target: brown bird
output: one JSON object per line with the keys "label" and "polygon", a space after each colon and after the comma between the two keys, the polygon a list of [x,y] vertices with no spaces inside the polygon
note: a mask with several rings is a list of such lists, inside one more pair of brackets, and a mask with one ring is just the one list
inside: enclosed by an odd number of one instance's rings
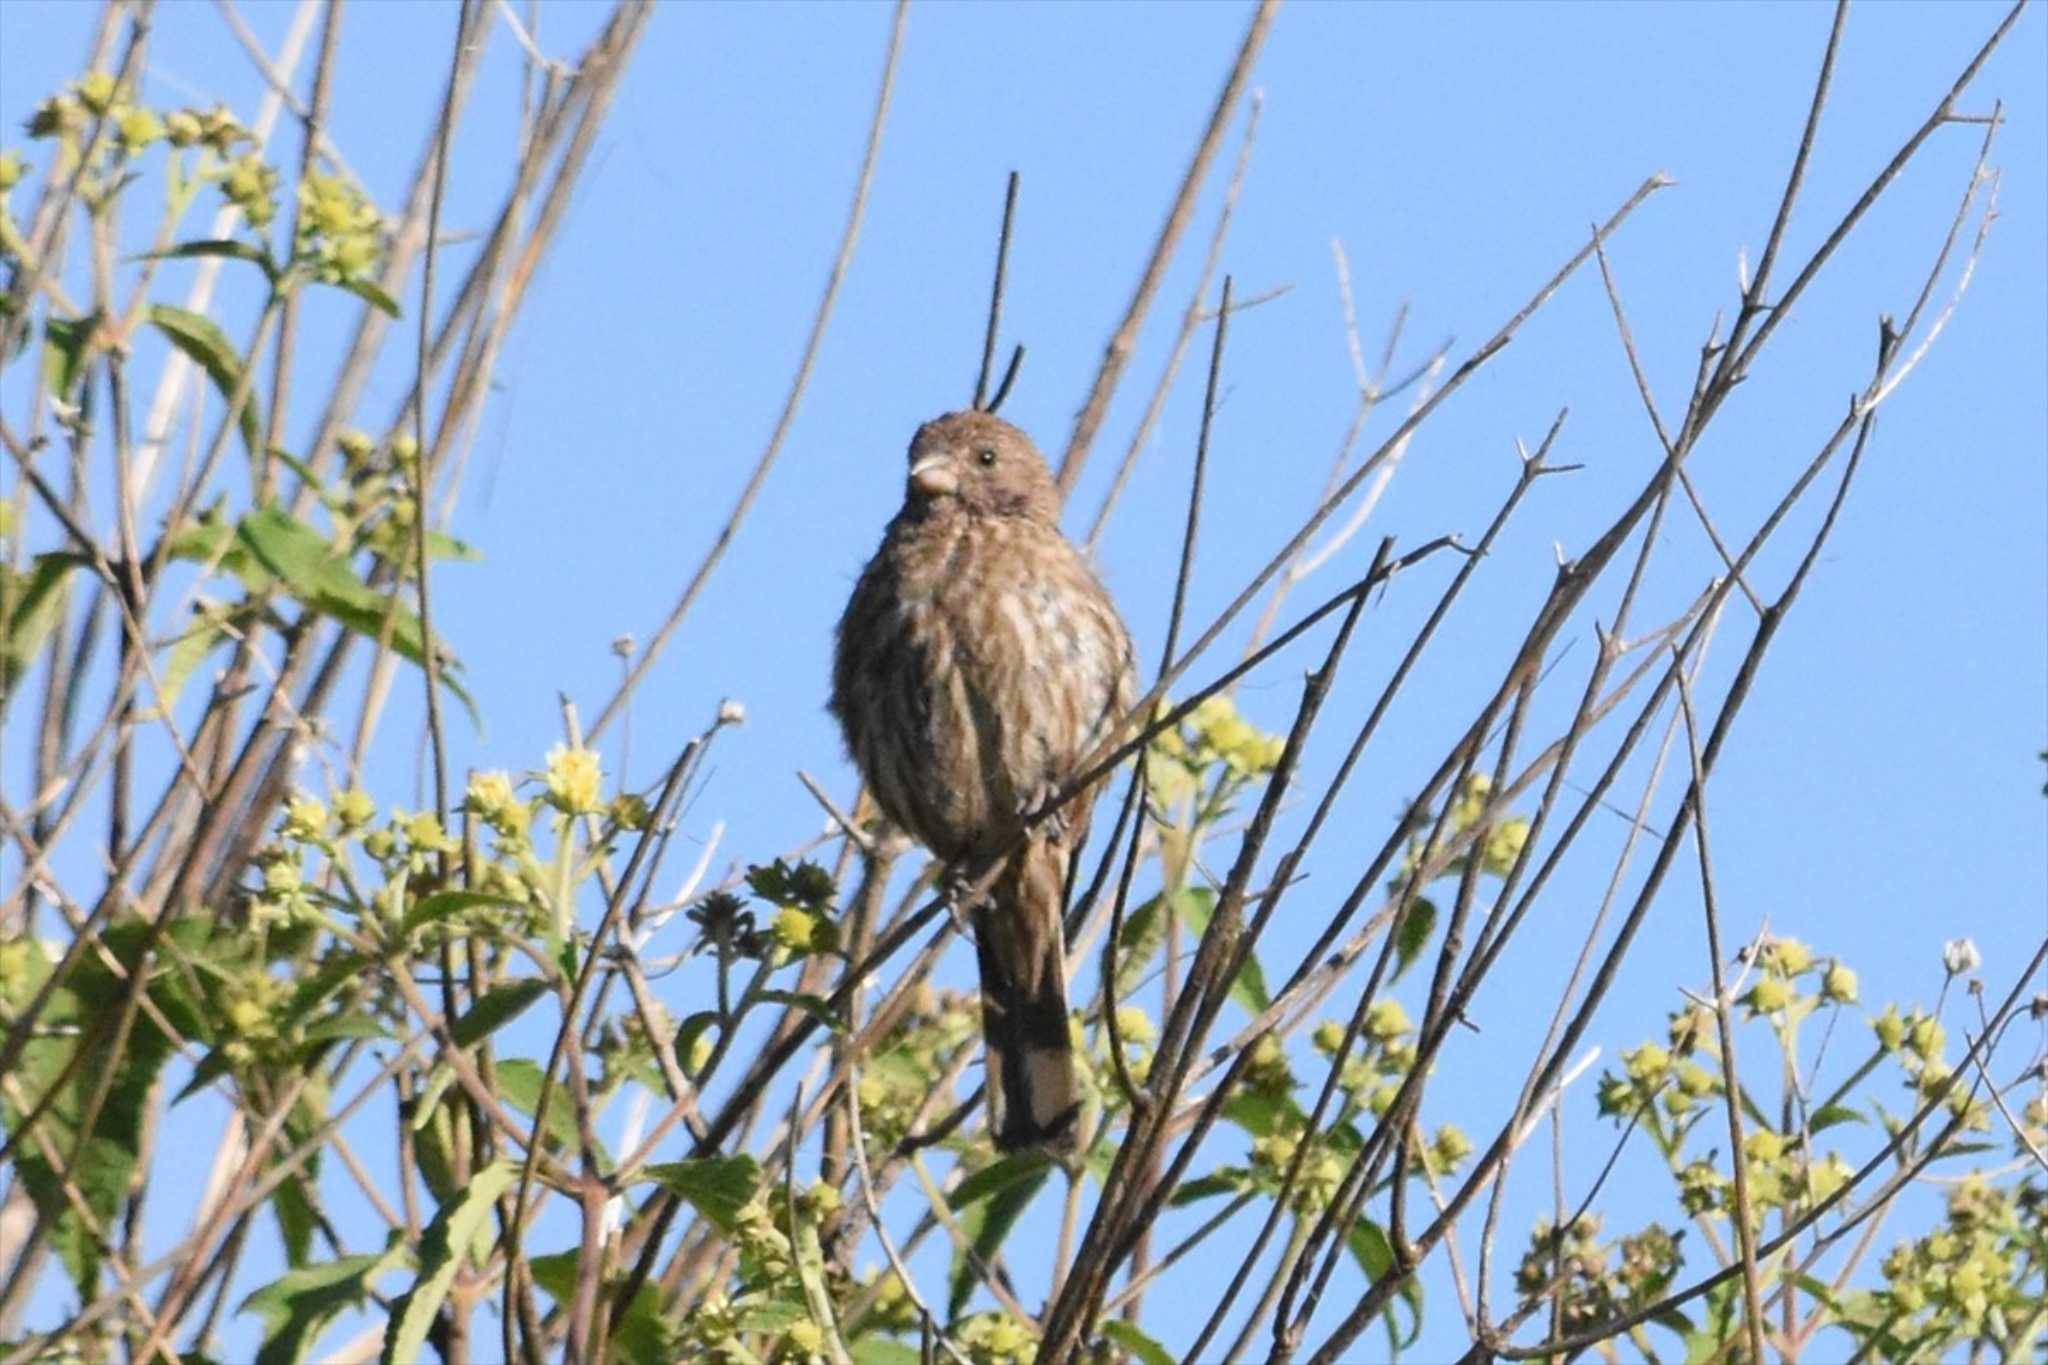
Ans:
{"label": "brown bird", "polygon": [[1026,834],[1025,818],[1077,776],[1135,701],[1135,670],[1130,639],[1108,594],[1058,525],[1059,494],[1044,461],[1025,432],[983,411],[945,415],[921,426],[910,445],[907,497],[858,583],[838,627],[831,708],[879,809],[970,884],[994,873],[990,894],[970,908],[978,949],[992,1129],[1000,1149],[1073,1146],[1081,1097],[1068,1021],[1062,921],[1068,882],[1100,781]]}

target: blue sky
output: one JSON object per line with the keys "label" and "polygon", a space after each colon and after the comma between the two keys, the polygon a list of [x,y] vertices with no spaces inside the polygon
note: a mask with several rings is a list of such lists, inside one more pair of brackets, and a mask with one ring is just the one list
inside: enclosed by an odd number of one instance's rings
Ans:
{"label": "blue sky", "polygon": [[[1224,261],[1242,293],[1293,287],[1233,325],[1188,620],[1204,626],[1312,507],[1354,403],[1329,242],[1344,243],[1369,354],[1401,302],[1411,309],[1398,371],[1450,336],[1454,361],[1495,330],[1652,171],[1677,179],[1635,214],[1609,252],[1651,384],[1668,418],[1680,410],[1710,318],[1736,303],[1738,254],[1760,251],[1795,148],[1830,19],[1822,5],[1296,5],[1283,10],[1254,78],[1265,111]],[[718,529],[775,421],[844,221],[888,28],[879,5],[671,5],[656,17],[499,371],[453,529],[488,555],[436,578],[436,622],[463,660],[489,729],[453,731],[455,767],[531,767],[559,736],[559,694],[595,715],[617,678],[614,636],[649,636]],[[749,708],[685,819],[692,839],[726,822],[719,859],[764,860],[818,832],[798,768],[847,795],[854,783],[824,708],[832,623],[901,492],[901,449],[917,423],[970,397],[1004,172],[1024,177],[1004,332],[1031,350],[1005,414],[1059,450],[1244,30],[1242,5],[916,6],[859,250],[781,462],[706,593],[633,703],[632,780],[643,782],[731,696]],[[1745,939],[1767,922],[1855,965],[1868,1002],[1934,996],[1943,939],[1973,935],[1997,992],[2043,933],[2048,877],[2039,751],[2048,741],[2048,30],[2035,6],[1961,102],[1973,114],[2004,98],[1999,213],[1969,293],[1923,365],[1888,404],[1846,514],[1768,661],[1709,795],[1724,933]],[[1642,485],[1656,454],[1595,274],[1582,273],[1420,433],[1365,533],[1299,594],[1303,605],[1362,572],[1378,537],[1474,536],[1559,407],[1572,409],[1556,457],[1587,468],[1534,491],[1378,739],[1262,956],[1289,965],[1497,677],[1551,578],[1553,543],[1581,551]],[[1879,313],[1905,313],[1967,181],[1982,128],[1939,131],[1786,324],[1689,465],[1723,532],[1746,539],[1867,378]],[[1785,259],[1803,262],[2000,19],[2003,5],[1955,2],[1855,9]],[[1489,1133],[1529,1060],[1519,1048],[1598,899],[1626,822],[1596,823],[1473,1014],[1484,1031],[1446,1053],[1425,1117]],[[384,2],[347,12],[331,126],[351,163],[387,206],[397,202],[444,77],[454,9]],[[1102,545],[1098,563],[1149,663],[1159,655],[1200,403],[1199,364],[1189,364]],[[1606,1059],[1652,1033],[1706,966],[1693,877],[1675,874],[1595,1028]],[[1164,361],[1238,142],[1234,128],[1070,508],[1069,530],[1086,530]],[[210,6],[160,5],[144,98],[164,106],[216,96],[247,113],[261,89]],[[1367,625],[1282,838],[1297,825],[1450,566],[1435,562],[1399,585]],[[0,119],[11,130],[84,53],[91,6],[0,3]],[[517,118],[518,50],[498,31],[458,147],[445,221],[474,227],[494,203]],[[1712,556],[1693,518],[1675,512],[1636,622],[1664,621],[1698,593]],[[410,685],[396,697],[371,765],[380,797],[411,799],[419,706]],[[1276,728],[1290,716],[1313,644],[1265,668],[1239,694],[1250,719]],[[1607,1148],[1588,1084],[1574,1094],[1567,1175],[1581,1189]],[[1622,1222],[1668,1188],[1653,1164],[1625,1160],[1602,1203]],[[1538,710],[1555,727],[1593,656],[1588,614]],[[602,15],[590,4],[545,7],[541,45],[573,57]],[[1512,1186],[1506,1226],[1519,1230],[1549,1202],[1544,1159],[1527,1159]],[[1767,597],[1783,582],[1819,510],[1807,505],[1754,577]],[[1435,1275],[1423,1359],[1464,1344],[1448,1284]],[[1699,687],[1718,699],[1752,625],[1733,608]],[[1039,1209],[1011,1253],[1029,1295],[1057,1213]],[[309,365],[353,315],[333,302],[308,312]],[[361,424],[385,422],[409,375],[394,369],[373,383]],[[246,5],[248,23],[274,49],[290,8]],[[1236,659],[1242,628],[1194,676]],[[1610,615],[1618,582],[1588,608]]]}

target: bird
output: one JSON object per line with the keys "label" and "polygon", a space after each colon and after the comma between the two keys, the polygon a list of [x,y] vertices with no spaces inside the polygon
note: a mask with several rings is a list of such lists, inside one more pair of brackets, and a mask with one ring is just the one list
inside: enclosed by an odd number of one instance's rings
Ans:
{"label": "bird", "polygon": [[1096,764],[1135,702],[1136,672],[1131,638],[1107,590],[1059,525],[1060,494],[1044,460],[1025,431],[986,411],[970,408],[923,423],[909,445],[906,496],[857,582],[837,628],[830,709],[878,810],[946,865],[954,888],[988,887],[977,903],[961,907],[974,927],[992,1131],[998,1149],[1070,1152],[1078,1145],[1081,1090],[1068,1013],[1063,920],[1069,882],[1105,772],[1041,822],[1028,819]]}

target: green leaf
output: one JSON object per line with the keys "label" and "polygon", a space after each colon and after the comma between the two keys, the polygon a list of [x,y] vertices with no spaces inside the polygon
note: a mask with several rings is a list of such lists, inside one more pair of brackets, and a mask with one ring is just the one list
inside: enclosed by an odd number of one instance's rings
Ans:
{"label": "green leaf", "polygon": [[339,283],[337,287],[362,299],[394,319],[402,315],[401,307],[394,298],[369,280],[356,279]]}
{"label": "green leaf", "polygon": [[481,562],[484,557],[482,552],[466,542],[438,531],[428,530],[425,537],[428,555],[432,559],[443,559],[473,562]]}
{"label": "green leaf", "polygon": [[361,980],[368,960],[362,955],[352,952],[339,952],[326,959],[313,974],[301,980],[285,1010],[285,1017],[294,1023],[305,1025],[314,1022],[314,1016],[344,988]]}
{"label": "green leaf", "polygon": [[161,697],[161,701],[138,713],[138,721],[149,721],[170,715],[186,683],[197,668],[227,636],[225,626],[226,614],[216,609],[202,609],[195,613],[191,625],[171,646],[166,662],[159,666],[157,687],[149,690],[148,695]]}
{"label": "green leaf", "polygon": [[294,1268],[304,1266],[310,1256],[316,1221],[315,1212],[299,1179],[287,1178],[278,1185],[270,1197],[270,1204],[278,1225],[281,1240],[285,1249],[287,1264]]}
{"label": "green leaf", "polygon": [[1173,1356],[1162,1346],[1132,1323],[1112,1318],[1101,1322],[1099,1329],[1104,1337],[1127,1350],[1144,1365],[1176,1365]]}
{"label": "green leaf", "polygon": [[375,1017],[359,1012],[346,1012],[335,1014],[315,1022],[304,1031],[303,1038],[307,1044],[322,1043],[345,1038],[371,1040],[391,1037],[389,1030]]}
{"label": "green leaf", "polygon": [[255,1359],[257,1365],[298,1365],[307,1360],[325,1328],[343,1311],[364,1304],[376,1280],[407,1262],[401,1242],[379,1255],[359,1255],[293,1270],[250,1294],[237,1311],[256,1315],[264,1324],[263,1340]]}
{"label": "green leaf", "polygon": [[235,527],[224,520],[219,507],[208,510],[170,535],[167,550],[169,557],[218,568],[232,575],[254,594],[269,592],[274,583],[272,576],[238,540]]}
{"label": "green leaf", "polygon": [[[390,646],[410,663],[425,666],[424,636],[417,616],[395,598],[372,588],[358,577],[347,556],[310,527],[273,504],[248,515],[237,528],[237,537],[264,569],[281,581],[294,599],[374,641],[384,638],[388,617]],[[481,722],[471,697],[452,675],[458,664],[446,657],[437,671],[442,684],[463,703],[479,727]]]}
{"label": "green leaf", "polygon": [[[52,992],[35,1036],[27,1042],[0,1098],[0,1130],[20,1139],[25,1114],[15,1101],[34,1106],[45,1098],[82,1048],[85,1060],[55,1094],[35,1129],[62,1161],[69,1160],[71,1182],[99,1229],[116,1226],[116,1213],[127,1198],[147,1121],[148,1097],[174,1045],[146,1012],[135,1015],[125,1048],[112,1054],[110,1034],[130,988],[127,978],[115,976],[100,954],[87,954],[74,969],[66,985]],[[51,1231],[49,1240],[83,1298],[99,1293],[103,1262],[102,1243],[87,1229],[57,1171],[43,1155],[43,1144],[30,1137],[10,1156],[16,1174]],[[107,951],[125,973],[137,970],[147,926],[135,917],[111,925],[101,936]],[[86,1104],[103,1084],[108,1089],[92,1129],[81,1128]],[[148,990],[153,1002],[163,994],[154,980]]]}
{"label": "green leaf", "polygon": [[716,1010],[700,1010],[686,1017],[678,1027],[673,1043],[676,1054],[686,1067],[697,1039],[708,1029],[718,1024],[720,1016]]}
{"label": "green leaf", "polygon": [[1166,937],[1167,921],[1162,912],[1163,896],[1154,896],[1126,916],[1118,943],[1119,955],[1116,976],[1116,994],[1120,1000],[1126,998],[1139,984]]}
{"label": "green leaf", "polygon": [[1051,1158],[1041,1150],[1027,1150],[998,1159],[966,1178],[948,1196],[947,1201],[949,1209],[958,1212],[1045,1172],[1051,1166]]}
{"label": "green leaf", "polygon": [[[527,1058],[499,1059],[495,1065],[498,1093],[501,1098],[520,1112],[532,1118],[540,1096],[542,1073],[539,1064]],[[580,1139],[573,1103],[558,1084],[550,1093],[547,1114],[542,1126],[545,1137],[564,1149],[577,1150]],[[609,1165],[609,1160],[600,1144],[597,1155]]]}
{"label": "green leaf", "polygon": [[518,1165],[502,1159],[475,1173],[458,1200],[440,1210],[421,1236],[420,1273],[411,1289],[393,1303],[381,1358],[385,1365],[421,1360],[428,1333],[467,1252],[492,1212],[496,1199],[508,1189],[518,1173]]}
{"label": "green leaf", "polygon": [[1240,1169],[1225,1167],[1203,1177],[1183,1182],[1176,1187],[1169,1200],[1171,1206],[1180,1207],[1222,1194],[1234,1194],[1244,1188],[1247,1173]]}
{"label": "green leaf", "polygon": [[1684,1338],[1687,1365],[1702,1365],[1720,1358],[1735,1335],[1737,1298],[1741,1281],[1732,1277],[1708,1289],[1703,1296],[1705,1311],[1701,1323]]}
{"label": "green leaf", "polygon": [[[1244,965],[1230,987],[1230,998],[1253,1016],[1263,1012],[1270,1002],[1262,968],[1255,953],[1247,957]],[[1214,891],[1205,887],[1184,888],[1174,899],[1177,911],[1197,936],[1205,933],[1213,913],[1216,896]]]}
{"label": "green leaf", "polygon": [[[243,360],[220,327],[206,316],[170,305],[156,304],[148,309],[147,319],[179,350],[204,370],[227,403],[243,380]],[[253,463],[263,449],[258,414],[261,405],[252,381],[238,418],[245,446]]]}
{"label": "green leaf", "polygon": [[825,999],[813,994],[773,990],[764,990],[754,995],[757,1002],[777,1003],[803,1011],[818,1020],[834,1033],[844,1033],[845,1023]]}
{"label": "green leaf", "polygon": [[466,910],[489,907],[523,910],[523,906],[501,895],[474,891],[444,890],[423,897],[406,913],[401,929],[408,935],[427,925],[444,921]]}
{"label": "green leaf", "polygon": [[1830,1105],[1817,1110],[1811,1115],[1808,1126],[1811,1133],[1818,1133],[1845,1122],[1864,1123],[1869,1121],[1857,1110],[1846,1106]]}
{"label": "green leaf", "polygon": [[237,259],[257,265],[261,269],[272,286],[276,285],[280,272],[266,254],[252,244],[232,239],[203,239],[185,243],[160,251],[145,253],[130,260],[203,258],[207,257]]}
{"label": "green leaf", "polygon": [[60,616],[67,574],[88,563],[82,555],[64,552],[37,555],[26,572],[16,577],[12,569],[0,564],[0,608],[5,610],[5,638],[0,643],[0,693],[9,694],[37,657],[43,641]]}
{"label": "green leaf", "polygon": [[[972,1250],[985,1263],[991,1262],[1026,1207],[1050,1176],[1050,1160],[1043,1152],[1026,1152],[1007,1157],[969,1178],[949,1196],[948,1202],[956,1211],[956,1219]],[[949,1271],[948,1320],[957,1319],[980,1280],[967,1256],[955,1251]],[[1003,1177],[984,1179],[997,1167],[1006,1168]]]}
{"label": "green leaf", "polygon": [[1396,933],[1396,961],[1391,980],[1398,981],[1420,955],[1432,938],[1438,917],[1438,910],[1431,901],[1417,896],[1402,915]]}
{"label": "green leaf", "polygon": [[710,1157],[647,1166],[644,1176],[686,1199],[699,1213],[729,1235],[735,1231],[738,1212],[755,1196],[761,1178],[757,1161],[750,1156]]}
{"label": "green leaf", "polygon": [[173,1098],[171,1104],[175,1106],[192,1095],[210,1086],[215,1080],[228,1073],[230,1065],[224,1050],[216,1049],[207,1053],[195,1067],[192,1075],[188,1081]]}
{"label": "green leaf", "polygon": [[840,1336],[831,1298],[825,1280],[826,1262],[816,1221],[798,1217],[794,1205],[794,1162],[785,1163],[785,1208],[790,1221],[795,1265],[811,1319],[822,1331],[828,1357],[837,1360],[845,1355],[845,1348]]}
{"label": "green leaf", "polygon": [[[643,1284],[609,1337],[607,1358],[628,1365],[672,1365],[673,1357],[659,1311],[659,1288],[653,1284]],[[528,1260],[534,1282],[566,1309],[574,1297],[580,1250],[575,1248]]]}
{"label": "green leaf", "polygon": [[[1353,1226],[1347,1237],[1347,1246],[1371,1282],[1375,1283],[1395,1269],[1394,1255],[1383,1229],[1370,1219],[1360,1218]],[[1410,1326],[1405,1338],[1399,1337],[1392,1304],[1385,1309],[1390,1341],[1396,1350],[1411,1346],[1419,1335],[1422,1326],[1423,1291],[1418,1277],[1411,1273],[1397,1289],[1397,1300],[1409,1308]]]}
{"label": "green leaf", "polygon": [[732,1303],[732,1308],[739,1311],[738,1323],[741,1331],[752,1333],[780,1333],[811,1316],[810,1310],[804,1299],[770,1294],[744,1295]]}
{"label": "green leaf", "polygon": [[465,1049],[480,1041],[521,1013],[550,990],[549,983],[539,978],[528,977],[502,982],[491,989],[471,1006],[449,1029],[455,1045]]}
{"label": "green leaf", "polygon": [[1657,1314],[1649,1320],[1653,1323],[1677,1334],[1683,1338],[1695,1330],[1691,1320],[1680,1310],[1672,1308]]}
{"label": "green leaf", "polygon": [[881,1335],[866,1335],[847,1343],[849,1355],[855,1365],[921,1365],[923,1358],[919,1350],[903,1342]]}
{"label": "green leaf", "polygon": [[1224,1116],[1256,1138],[1301,1131],[1307,1120],[1299,1104],[1291,1095],[1241,1090],[1226,1101],[1222,1111]]}
{"label": "green leaf", "polygon": [[47,318],[45,326],[44,377],[47,389],[53,398],[68,404],[82,401],[74,396],[90,354],[90,343],[98,325],[97,314],[79,318]]}
{"label": "green leaf", "polygon": [[1792,1277],[1801,1289],[1807,1293],[1819,1303],[1838,1315],[1841,1311],[1841,1306],[1832,1288],[1825,1282],[1810,1274],[1794,1273]]}

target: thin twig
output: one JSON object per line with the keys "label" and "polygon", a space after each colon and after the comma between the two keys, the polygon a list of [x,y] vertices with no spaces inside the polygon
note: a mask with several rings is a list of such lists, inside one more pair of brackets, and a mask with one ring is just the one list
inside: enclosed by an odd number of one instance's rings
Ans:
{"label": "thin twig", "polygon": [[1722,964],[1718,910],[1713,880],[1704,790],[1707,774],[1701,758],[1697,724],[1682,660],[1678,660],[1675,675],[1693,774],[1692,815],[1708,943],[1715,1015],[1724,1081],[1723,1093],[1729,1132],[1736,1228],[1740,1252],[1745,1303],[1745,1324],[1751,1361],[1764,1362],[1764,1325],[1755,1242],[1758,1230],[1748,1188],[1747,1159],[1740,1108],[1740,1093],[1733,1032]]}
{"label": "thin twig", "polygon": [[899,0],[894,9],[885,58],[861,166],[837,254],[815,313],[807,341],[772,435],[733,508],[679,598],[588,731],[594,741],[619,712],[649,670],[694,603],[744,521],[784,444],[808,385],[840,288],[849,270],[859,237],[892,97],[908,9],[908,0]]}
{"label": "thin twig", "polygon": [[1136,344],[1138,332],[1192,212],[1199,188],[1279,7],[1279,0],[1260,0],[1248,28],[1145,267],[1120,324],[1112,336],[1056,472],[1062,500],[1071,495],[1085,465],[1092,442],[1107,413],[1108,405]]}

